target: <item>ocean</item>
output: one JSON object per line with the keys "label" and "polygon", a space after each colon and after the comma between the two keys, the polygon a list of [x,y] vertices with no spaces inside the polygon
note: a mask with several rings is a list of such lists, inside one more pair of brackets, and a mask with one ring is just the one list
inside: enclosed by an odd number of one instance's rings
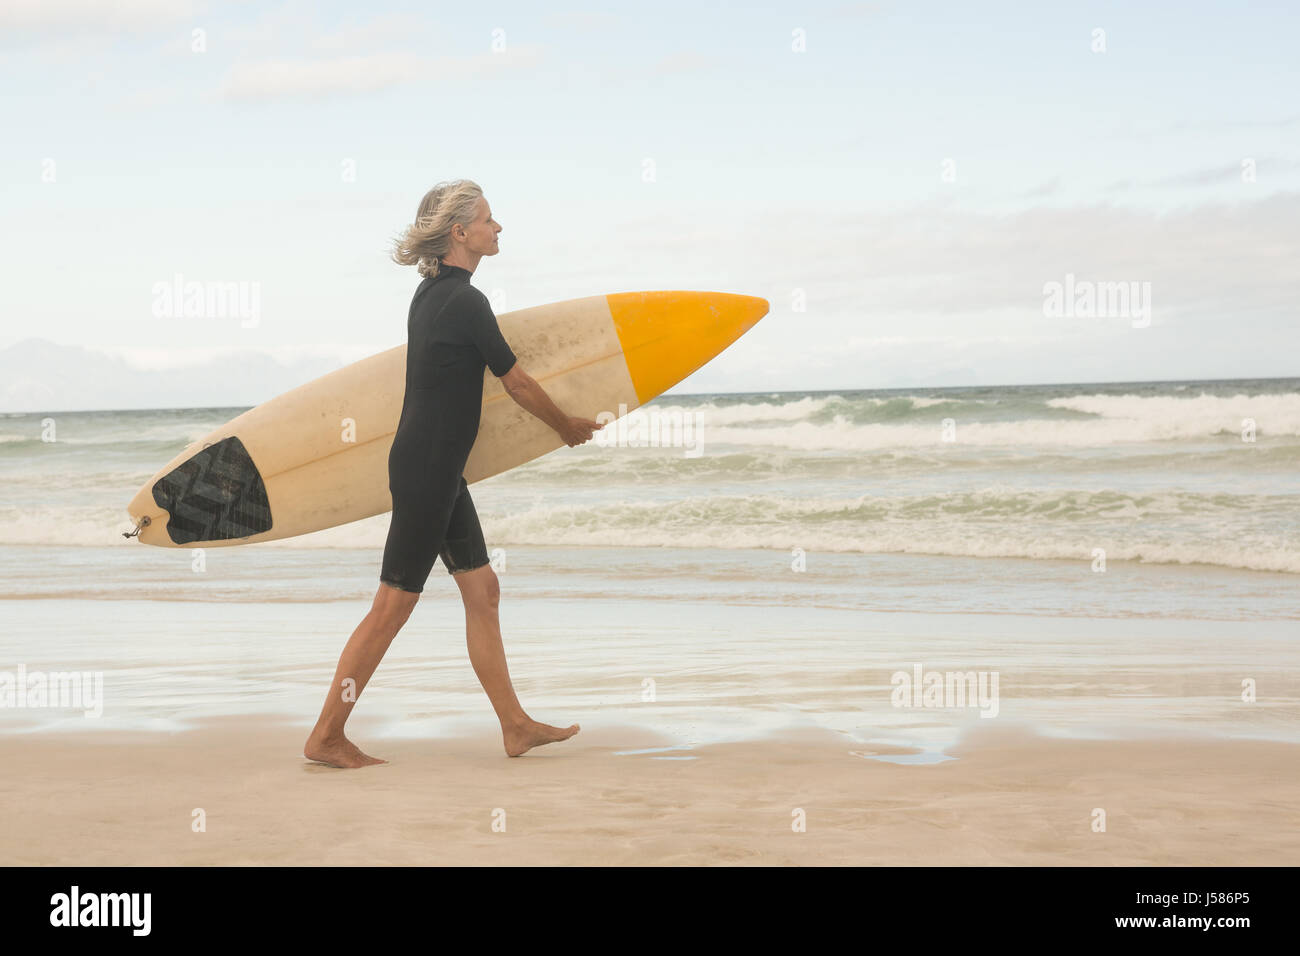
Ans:
{"label": "ocean", "polygon": [[[1200,722],[1220,732],[1294,739],[1300,687],[1296,600],[1300,569],[1300,379],[661,396],[587,445],[559,451],[471,488],[502,582],[502,630],[521,697],[527,688],[561,723],[585,714],[655,726],[682,746],[810,720],[862,740],[905,740],[929,753],[953,737],[953,716],[891,709],[888,676],[915,663],[1003,671],[1003,719],[1026,719],[1041,731],[1073,734],[1140,725],[1174,728]],[[179,727],[192,717],[266,709],[313,721],[338,652],[376,589],[388,515],[294,539],[195,552],[152,548],[127,539],[126,501],[171,456],[244,408],[0,414],[0,610],[9,620],[0,647],[10,666],[95,666],[116,675],[108,724]],[[456,588],[436,564],[421,602],[357,713],[388,714],[387,733],[440,732],[487,709],[467,664]],[[1236,703],[1244,675],[1268,675],[1272,696],[1246,721]],[[66,715],[6,713],[3,729],[57,727]],[[644,707],[645,680],[668,689],[651,712]]]}

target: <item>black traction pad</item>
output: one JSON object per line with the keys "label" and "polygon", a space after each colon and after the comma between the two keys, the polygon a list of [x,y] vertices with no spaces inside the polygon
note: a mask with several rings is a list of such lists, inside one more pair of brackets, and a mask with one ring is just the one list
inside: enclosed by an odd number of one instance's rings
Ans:
{"label": "black traction pad", "polygon": [[264,480],[238,437],[231,436],[205,448],[157,481],[152,490],[155,503],[169,512],[168,532],[174,544],[242,538],[267,531],[273,526]]}

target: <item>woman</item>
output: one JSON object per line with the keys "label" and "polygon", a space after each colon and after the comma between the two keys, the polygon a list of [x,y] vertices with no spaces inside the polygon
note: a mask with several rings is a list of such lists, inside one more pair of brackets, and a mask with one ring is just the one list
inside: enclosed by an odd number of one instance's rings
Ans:
{"label": "woman", "polygon": [[566,739],[580,730],[577,724],[561,728],[533,721],[522,709],[510,681],[498,623],[498,579],[491,568],[478,518],[462,472],[478,431],[485,366],[500,379],[511,398],[555,430],[570,447],[587,442],[600,424],[563,413],[519,364],[501,332],[485,295],[468,283],[482,256],[497,255],[500,230],[478,185],[465,179],[436,185],[420,202],[415,222],[398,241],[392,258],[402,265],[416,265],[423,278],[415,293],[409,313],[405,396],[388,463],[393,507],[378,589],[371,608],[344,648],[322,712],[303,750],[306,758],[338,767],[352,768],[387,762],[364,753],[344,736],[344,725],[356,701],[416,603],[436,557],[440,557],[462,593],[469,657],[500,721],[506,754],[515,757],[538,745]]}

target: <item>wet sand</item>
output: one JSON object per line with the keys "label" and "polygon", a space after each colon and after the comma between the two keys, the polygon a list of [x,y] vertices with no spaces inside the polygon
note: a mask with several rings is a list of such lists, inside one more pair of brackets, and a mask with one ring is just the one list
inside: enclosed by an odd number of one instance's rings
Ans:
{"label": "wet sand", "polygon": [[[974,728],[937,763],[891,763],[834,731],[800,731],[759,740],[684,748],[635,726],[586,726],[576,738],[509,760],[494,735],[436,739],[388,738],[358,718],[348,730],[357,744],[391,763],[355,771],[335,770],[302,758],[303,729],[271,715],[212,719],[193,731],[154,733],[111,730],[8,734],[0,738],[0,844],[5,865],[710,865],[1223,865],[1300,864],[1300,746],[1205,737],[1099,741],[1040,737],[1014,727]],[[1094,832],[1096,809],[1105,810],[1105,832]],[[201,808],[206,830],[195,833],[192,820]],[[792,829],[800,810],[807,821],[804,833]]]}

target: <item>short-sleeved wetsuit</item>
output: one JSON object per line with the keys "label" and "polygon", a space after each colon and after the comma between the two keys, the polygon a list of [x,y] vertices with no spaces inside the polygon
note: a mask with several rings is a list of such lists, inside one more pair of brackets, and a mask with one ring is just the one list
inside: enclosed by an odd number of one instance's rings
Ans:
{"label": "short-sleeved wetsuit", "polygon": [[462,472],[477,435],[480,419],[485,366],[500,378],[514,366],[516,357],[503,336],[486,296],[470,284],[469,270],[441,263],[437,276],[423,279],[414,295],[409,314],[404,402],[388,461],[393,508],[379,580],[405,591],[421,592],[438,555],[450,573],[478,568],[489,561],[479,521]]}

